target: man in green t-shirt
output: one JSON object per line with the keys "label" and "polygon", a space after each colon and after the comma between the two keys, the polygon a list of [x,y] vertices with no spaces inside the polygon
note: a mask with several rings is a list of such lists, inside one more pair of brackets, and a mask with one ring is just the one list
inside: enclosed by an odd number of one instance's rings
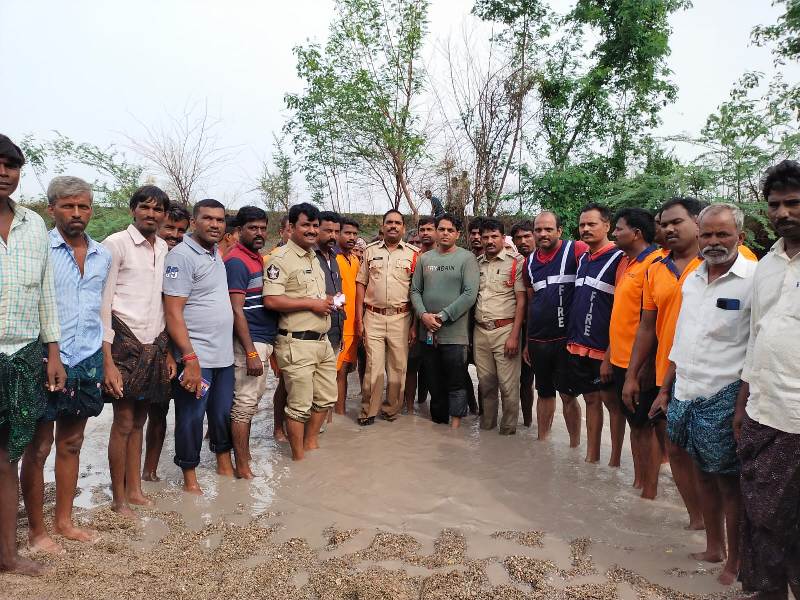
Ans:
{"label": "man in green t-shirt", "polygon": [[447,213],[436,218],[436,229],[439,247],[420,256],[412,279],[411,300],[415,311],[419,318],[419,339],[423,344],[423,361],[425,365],[426,381],[431,394],[430,413],[434,423],[450,423],[453,428],[459,427],[461,418],[467,414],[467,399],[463,376],[466,366],[469,338],[469,311],[476,301],[479,285],[479,269],[477,261],[471,252],[456,246],[462,225],[459,219]]}

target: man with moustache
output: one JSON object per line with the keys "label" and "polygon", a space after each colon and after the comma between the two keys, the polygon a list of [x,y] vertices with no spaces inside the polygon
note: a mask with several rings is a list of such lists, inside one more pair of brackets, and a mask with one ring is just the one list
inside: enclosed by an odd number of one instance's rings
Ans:
{"label": "man with moustache", "polygon": [[[410,346],[404,394],[407,413],[413,414],[415,396],[418,403],[422,404],[427,400],[428,392],[423,369],[422,358],[422,340],[417,339],[415,343]],[[418,247],[420,255],[434,248],[436,235],[435,220],[433,216],[425,215],[420,217],[416,234],[419,244],[411,243]]]}
{"label": "man with moustache", "polygon": [[500,435],[512,435],[516,432],[519,410],[520,355],[519,350],[521,333],[525,316],[526,293],[522,275],[524,259],[504,247],[504,226],[499,220],[484,218],[481,223],[482,241],[485,253],[478,259],[480,278],[479,289],[476,303],[473,336],[473,349],[483,410],[480,420],[480,429],[493,429],[497,427],[498,391],[503,405],[499,431]]}
{"label": "man with moustache", "polygon": [[583,395],[586,406],[587,451],[585,461],[596,464],[600,458],[600,447],[603,424],[603,405],[609,413],[612,446],[609,466],[616,467],[620,465],[622,446],[624,441],[625,419],[621,411],[620,404],[612,390],[613,383],[611,366],[605,359],[609,345],[609,328],[617,278],[617,272],[623,253],[608,238],[610,227],[611,214],[607,207],[590,202],[581,212],[579,220],[579,232],[582,240],[589,248],[578,261],[574,293],[567,330],[567,369],[570,379],[570,387],[573,395]]}
{"label": "man with moustache", "polygon": [[[402,407],[409,347],[417,338],[409,298],[409,289],[417,261],[418,249],[402,241],[405,229],[403,215],[394,208],[384,214],[382,222],[383,239],[368,245],[356,280],[356,298],[355,329],[363,337],[366,351],[366,369],[362,390],[362,403],[358,423],[363,426],[372,425],[379,410],[386,421],[395,421]],[[381,406],[385,376],[387,380],[386,404]]]}
{"label": "man with moustache", "polygon": [[56,295],[61,331],[60,348],[61,362],[66,368],[66,385],[64,389],[49,394],[44,413],[37,425],[35,434],[23,457],[21,472],[22,487],[29,527],[28,536],[30,549],[58,554],[64,551],[48,534],[44,518],[44,467],[51,450],[55,433],[56,451],[55,466],[56,498],[53,531],[67,539],[91,543],[99,539],[97,532],[75,526],[72,519],[72,508],[76,490],[83,434],[88,418],[100,415],[103,407],[101,385],[103,377],[102,324],[99,311],[103,288],[111,263],[111,253],[84,233],[92,214],[92,190],[88,183],[76,177],[62,176],[53,179],[47,189],[48,211],[57,226],[49,233]]}
{"label": "man with moustache", "polygon": [[742,523],[740,578],[744,592],[756,592],[755,599],[786,599],[789,587],[796,598],[800,597],[800,460],[800,381],[796,361],[800,353],[800,323],[798,309],[800,305],[800,163],[787,159],[767,169],[761,181],[761,191],[767,204],[767,215],[773,228],[780,237],[756,268],[752,297],[750,335],[734,421],[734,430],[738,445],[737,453],[741,463]]}
{"label": "man with moustache", "polygon": [[359,223],[352,218],[344,217],[341,221],[341,229],[338,239],[338,250],[335,255],[341,277],[341,290],[345,298],[342,343],[342,349],[337,358],[337,383],[338,393],[337,402],[334,410],[338,414],[345,414],[348,384],[347,379],[349,372],[353,370],[357,361],[357,349],[359,341],[358,333],[355,329],[356,291],[356,280],[360,264],[359,259],[352,253],[359,233]]}
{"label": "man with moustache", "polygon": [[171,205],[162,224],[159,229],[158,236],[166,242],[170,250],[182,241],[184,236],[188,230],[190,222],[190,214],[183,206],[177,205]]}
{"label": "man with moustache", "polygon": [[[320,226],[317,240],[316,253],[326,279],[326,295],[334,297],[342,293],[341,275],[336,257],[336,247],[341,229],[341,217],[338,213],[331,211],[321,211],[320,216]],[[331,324],[327,337],[337,357],[341,349],[345,312],[338,308],[330,314]]]}
{"label": "man with moustache", "polygon": [[[18,460],[35,433],[37,420],[44,413],[46,389],[53,393],[63,388],[66,378],[60,355],[58,340],[60,335],[59,316],[47,230],[40,216],[15,202],[11,197],[18,187],[22,166],[26,163],[23,153],[7,136],[0,134],[0,272],[2,279],[0,290],[0,406],[0,572],[34,576],[43,574],[45,567],[17,554]],[[47,362],[42,366],[43,343],[46,348]]]}
{"label": "man with moustache", "polygon": [[703,209],[698,218],[700,251],[705,260],[685,281],[682,287],[682,301],[670,357],[675,384],[673,394],[659,394],[657,408],[667,413],[669,439],[689,453],[697,470],[699,494],[706,532],[706,551],[690,555],[693,559],[711,562],[726,562],[717,580],[724,585],[733,584],[739,569],[739,533],[740,505],[739,470],[733,428],[733,417],[749,334],[753,277],[757,264],[739,253],[738,247],[744,239],[744,215],[740,209],[730,204],[713,204]]}
{"label": "man with moustache", "polygon": [[480,277],[477,261],[470,252],[455,245],[460,235],[461,224],[458,218],[446,213],[436,219],[438,245],[436,249],[420,256],[419,267],[414,273],[411,294],[412,303],[420,321],[419,338],[424,341],[423,358],[426,364],[425,374],[431,395],[430,412],[433,423],[450,424],[451,428],[458,428],[468,409],[464,378],[466,371],[469,337],[469,313],[477,298]]}
{"label": "man with moustache", "polygon": [[[640,402],[642,371],[655,351],[656,384],[665,395],[672,387],[672,381],[668,380],[669,358],[681,304],[681,288],[685,280],[701,263],[699,256],[697,218],[702,208],[701,202],[693,198],[678,197],[667,201],[660,209],[660,222],[668,254],[660,260],[655,261],[648,269],[643,288],[642,312],[627,371],[622,393],[624,404],[635,407]],[[691,457],[681,447],[666,441],[672,474],[689,516],[689,529],[703,529],[703,519]],[[661,414],[655,401],[649,417],[656,418]],[[655,426],[664,428],[663,420]]]}
{"label": "man with moustache", "polygon": [[103,294],[101,310],[104,334],[104,390],[114,409],[108,449],[112,497],[112,510],[132,519],[135,515],[129,505],[152,505],[152,501],[143,494],[141,486],[142,431],[151,401],[161,401],[170,394],[170,380],[174,376],[176,366],[169,347],[169,338],[166,331],[162,296],[164,262],[168,249],[166,242],[156,235],[170,206],[168,195],[156,186],[146,185],[134,191],[129,204],[134,223],[125,230],[108,236],[102,243],[111,253],[112,261]]}
{"label": "man with moustache", "polygon": [[[160,481],[157,470],[166,434],[167,424],[167,417],[171,397],[171,393],[162,399],[153,399],[148,409],[147,423],[145,435],[145,453],[142,477],[143,481]],[[169,251],[182,241],[185,234],[189,227],[190,217],[189,212],[183,207],[179,205],[171,205],[158,231],[158,237],[166,241]]]}
{"label": "man with moustache", "polygon": [[[640,208],[627,208],[619,210],[615,216],[614,238],[617,247],[625,253],[619,269],[610,324],[610,344],[605,359],[611,365],[618,401],[622,400],[622,391],[633,345],[641,314],[642,290],[647,271],[651,264],[662,256],[653,243],[655,228],[654,217],[647,211]],[[649,419],[649,411],[659,390],[655,385],[653,368],[640,370],[640,383],[641,391],[637,405],[622,404],[621,408],[631,428],[630,441],[634,467],[634,488],[642,490],[641,497],[651,499],[656,497],[659,472],[662,461],[662,453],[653,422]]]}
{"label": "man with moustache", "polygon": [[203,439],[203,420],[207,414],[211,452],[216,454],[218,475],[234,476],[231,458],[231,410],[234,391],[233,314],[228,288],[226,271],[218,245],[224,234],[226,225],[224,205],[213,199],[204,199],[194,204],[191,225],[193,231],[166,256],[164,275],[164,302],[168,331],[180,361],[179,385],[175,386],[175,464],[183,470],[183,491],[199,495],[203,493],[196,476]]}
{"label": "man with moustache", "polygon": [[570,447],[575,448],[580,444],[581,410],[577,399],[571,394],[566,370],[567,356],[566,346],[567,336],[567,326],[574,293],[578,259],[589,249],[583,241],[561,240],[563,230],[559,216],[552,212],[544,211],[535,218],[533,224],[534,240],[536,248],[528,257],[523,274],[528,297],[527,307],[527,343],[523,351],[523,361],[530,365],[534,375],[537,394],[537,438],[541,441],[549,436],[554,416],[557,390],[561,398],[564,417],[570,440]]}
{"label": "man with moustache", "polygon": [[483,252],[483,244],[480,230],[482,221],[482,217],[475,217],[469,221],[467,232],[468,236],[467,242],[469,249],[477,259]]}
{"label": "man with moustache", "polygon": [[330,315],[334,308],[333,299],[326,295],[325,276],[314,249],[317,242],[320,220],[319,210],[313,204],[301,203],[291,207],[289,213],[291,236],[285,245],[273,251],[265,267],[264,306],[279,313],[279,327],[275,347],[275,354],[287,391],[285,412],[287,429],[293,460],[304,460],[306,452],[319,448],[318,438],[321,426],[329,409],[335,404],[337,397],[335,354],[325,335],[330,328]]}
{"label": "man with moustache", "polygon": [[250,467],[250,444],[251,422],[257,411],[258,404],[266,389],[267,377],[267,368],[277,333],[277,314],[266,309],[263,304],[263,261],[259,252],[263,249],[266,242],[268,219],[266,211],[254,206],[246,206],[239,209],[236,216],[239,230],[239,241],[224,259],[230,302],[233,310],[234,346],[234,391],[231,412],[231,433],[237,476],[251,480],[254,476]]}
{"label": "man with moustache", "polygon": [[[532,423],[534,373],[532,367],[522,359],[520,366],[520,402],[524,426],[529,428]],[[512,242],[523,259],[523,266],[535,248],[535,241],[533,231],[534,227],[532,221],[520,221],[512,226],[511,231]],[[527,334],[524,338],[523,349],[527,344]]]}

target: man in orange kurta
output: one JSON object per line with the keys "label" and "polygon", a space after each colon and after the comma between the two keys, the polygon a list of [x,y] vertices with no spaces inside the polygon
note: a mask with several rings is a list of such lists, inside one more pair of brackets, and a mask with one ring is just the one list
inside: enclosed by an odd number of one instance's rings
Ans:
{"label": "man in orange kurta", "polygon": [[353,252],[359,233],[359,224],[354,220],[344,216],[338,241],[339,249],[336,256],[341,276],[342,292],[345,297],[344,311],[346,316],[343,327],[342,349],[337,359],[337,374],[338,398],[335,407],[336,414],[345,414],[347,387],[347,375],[353,368],[357,361],[358,334],[355,330],[356,290],[356,277],[360,264],[359,260]]}

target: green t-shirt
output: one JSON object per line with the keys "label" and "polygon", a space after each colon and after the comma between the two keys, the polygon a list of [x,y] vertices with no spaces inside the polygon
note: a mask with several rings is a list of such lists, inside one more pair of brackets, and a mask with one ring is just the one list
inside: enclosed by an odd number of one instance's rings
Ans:
{"label": "green t-shirt", "polygon": [[[476,259],[471,252],[459,247],[455,251],[445,254],[432,250],[420,255],[413,275],[411,291],[411,300],[415,311],[419,317],[424,313],[444,313],[443,325],[436,335],[439,344],[469,344],[469,311],[476,302],[479,286],[479,267]],[[419,326],[419,339],[424,342],[428,331],[420,321]]]}

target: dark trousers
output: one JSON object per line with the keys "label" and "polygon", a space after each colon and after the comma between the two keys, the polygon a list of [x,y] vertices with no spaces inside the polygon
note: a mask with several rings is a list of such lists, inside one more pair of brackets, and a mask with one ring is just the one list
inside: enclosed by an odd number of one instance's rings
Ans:
{"label": "dark trousers", "polygon": [[464,374],[467,363],[467,345],[445,344],[436,346],[424,345],[423,352],[424,371],[428,389],[431,395],[430,410],[432,420],[436,423],[449,423],[449,417],[462,417],[467,415],[467,395],[464,384]]}
{"label": "dark trousers", "polygon": [[230,428],[230,417],[233,399],[234,383],[234,366],[222,368],[201,368],[202,375],[210,384],[210,388],[204,397],[198,399],[195,394],[184,389],[176,380],[174,387],[175,409],[175,452],[174,463],[183,469],[196,468],[199,463],[203,439],[203,426],[204,414],[208,417],[210,448],[213,453],[229,452],[232,448]]}
{"label": "dark trousers", "polygon": [[532,411],[534,398],[533,394],[534,372],[532,367],[521,361],[520,388],[520,397],[523,420],[525,426],[530,426],[532,422]]}

